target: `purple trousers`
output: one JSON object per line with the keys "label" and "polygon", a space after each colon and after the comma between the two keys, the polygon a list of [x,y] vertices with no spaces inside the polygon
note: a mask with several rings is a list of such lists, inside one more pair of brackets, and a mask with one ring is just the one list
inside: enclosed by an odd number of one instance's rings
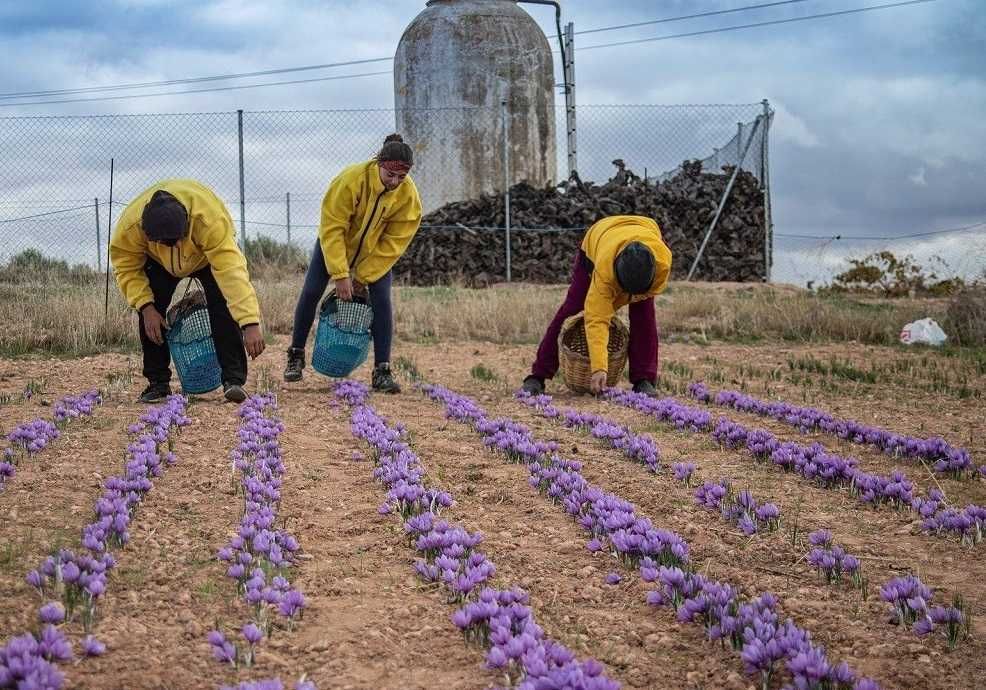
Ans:
{"label": "purple trousers", "polygon": [[[540,343],[531,372],[533,376],[543,379],[550,379],[556,374],[559,367],[558,339],[564,320],[583,310],[586,296],[591,282],[591,263],[580,248],[575,257],[571,282],[564,301],[549,325]],[[629,378],[632,384],[645,380],[656,384],[659,342],[653,297],[629,304]]]}

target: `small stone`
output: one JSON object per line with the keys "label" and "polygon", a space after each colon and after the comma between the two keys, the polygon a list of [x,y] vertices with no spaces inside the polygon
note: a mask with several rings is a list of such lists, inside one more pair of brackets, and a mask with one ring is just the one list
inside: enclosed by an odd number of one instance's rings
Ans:
{"label": "small stone", "polygon": [[871,646],[870,650],[871,654],[882,656],[889,656],[893,655],[895,648],[893,645],[886,643]]}
{"label": "small stone", "polygon": [[666,634],[652,633],[646,636],[643,641],[643,645],[645,649],[652,652],[668,645],[671,641],[670,637]]}

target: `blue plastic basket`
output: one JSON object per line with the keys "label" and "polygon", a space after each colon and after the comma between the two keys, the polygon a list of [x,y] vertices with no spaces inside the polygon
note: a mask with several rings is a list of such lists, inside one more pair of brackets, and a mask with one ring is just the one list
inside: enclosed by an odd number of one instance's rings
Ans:
{"label": "blue plastic basket", "polygon": [[318,372],[330,377],[341,378],[349,375],[367,359],[371,340],[370,327],[372,323],[372,309],[364,299],[356,297],[351,301],[338,300],[333,291],[323,302],[321,307],[312,358],[312,366]]}
{"label": "blue plastic basket", "polygon": [[207,393],[219,387],[222,382],[222,375],[211,331],[211,327],[206,306],[201,304],[179,314],[166,332],[166,337],[173,362],[182,386],[183,392],[193,394]]}

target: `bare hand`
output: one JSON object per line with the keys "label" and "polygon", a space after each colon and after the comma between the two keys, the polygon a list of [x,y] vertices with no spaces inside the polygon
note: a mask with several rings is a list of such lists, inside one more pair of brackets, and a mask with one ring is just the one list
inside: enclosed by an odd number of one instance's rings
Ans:
{"label": "bare hand", "polygon": [[164,330],[166,330],[165,320],[153,304],[149,304],[142,309],[141,313],[143,321],[145,334],[150,341],[157,345],[162,345],[164,342]]}
{"label": "bare hand", "polygon": [[592,374],[590,381],[590,389],[593,394],[600,394],[607,386],[607,372],[603,371],[597,371]]}
{"label": "bare hand", "polygon": [[261,328],[258,324],[247,325],[243,330],[243,336],[244,344],[247,354],[253,359],[259,356],[265,349],[265,344]]}
{"label": "bare hand", "polygon": [[360,280],[352,279],[353,287],[353,291],[354,295],[361,296],[365,296],[367,291],[367,286],[359,281]]}
{"label": "bare hand", "polygon": [[338,298],[344,301],[351,301],[353,296],[353,289],[352,280],[348,277],[344,278],[338,279],[335,280],[335,291]]}

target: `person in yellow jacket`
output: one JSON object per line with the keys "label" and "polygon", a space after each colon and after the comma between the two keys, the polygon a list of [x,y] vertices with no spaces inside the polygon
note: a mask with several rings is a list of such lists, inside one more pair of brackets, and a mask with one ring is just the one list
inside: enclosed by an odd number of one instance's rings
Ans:
{"label": "person in yellow jacket", "polygon": [[110,259],[117,283],[129,305],[138,311],[139,333],[143,356],[143,375],[149,382],[138,401],[149,403],[160,401],[170,394],[170,352],[164,339],[165,323],[163,316],[182,277],[195,277],[202,283],[206,297],[210,324],[222,373],[225,399],[239,403],[246,398],[247,352],[253,359],[264,351],[258,300],[249,277],[245,258],[236,243],[233,223],[227,209],[211,189],[196,181],[188,179],[170,179],[159,182],[142,193],[127,206],[115,227],[110,244]]}
{"label": "person in yellow jacket", "polygon": [[393,331],[393,319],[391,299],[392,267],[403,254],[420,227],[422,210],[419,194],[409,174],[413,161],[412,150],[397,133],[387,136],[381,149],[373,159],[346,167],[331,182],[322,202],[319,232],[295,312],[292,339],[284,380],[300,381],[305,363],[305,347],[314,319],[317,306],[331,279],[338,297],[343,300],[352,300],[354,293],[367,293],[373,313],[371,331],[374,347],[374,367],[371,382],[374,390],[397,394],[401,389],[392,376],[389,364]]}
{"label": "person in yellow jacket", "polygon": [[575,257],[571,282],[566,298],[548,327],[538,349],[531,373],[523,382],[523,390],[533,394],[543,393],[545,380],[553,377],[559,368],[558,339],[564,321],[583,310],[590,359],[592,392],[599,393],[605,388],[607,378],[609,325],[616,311],[629,303],[630,338],[629,343],[629,377],[635,391],[655,396],[659,345],[653,297],[665,289],[670,272],[672,256],[655,221],[648,217],[626,215],[603,218],[589,228]]}

